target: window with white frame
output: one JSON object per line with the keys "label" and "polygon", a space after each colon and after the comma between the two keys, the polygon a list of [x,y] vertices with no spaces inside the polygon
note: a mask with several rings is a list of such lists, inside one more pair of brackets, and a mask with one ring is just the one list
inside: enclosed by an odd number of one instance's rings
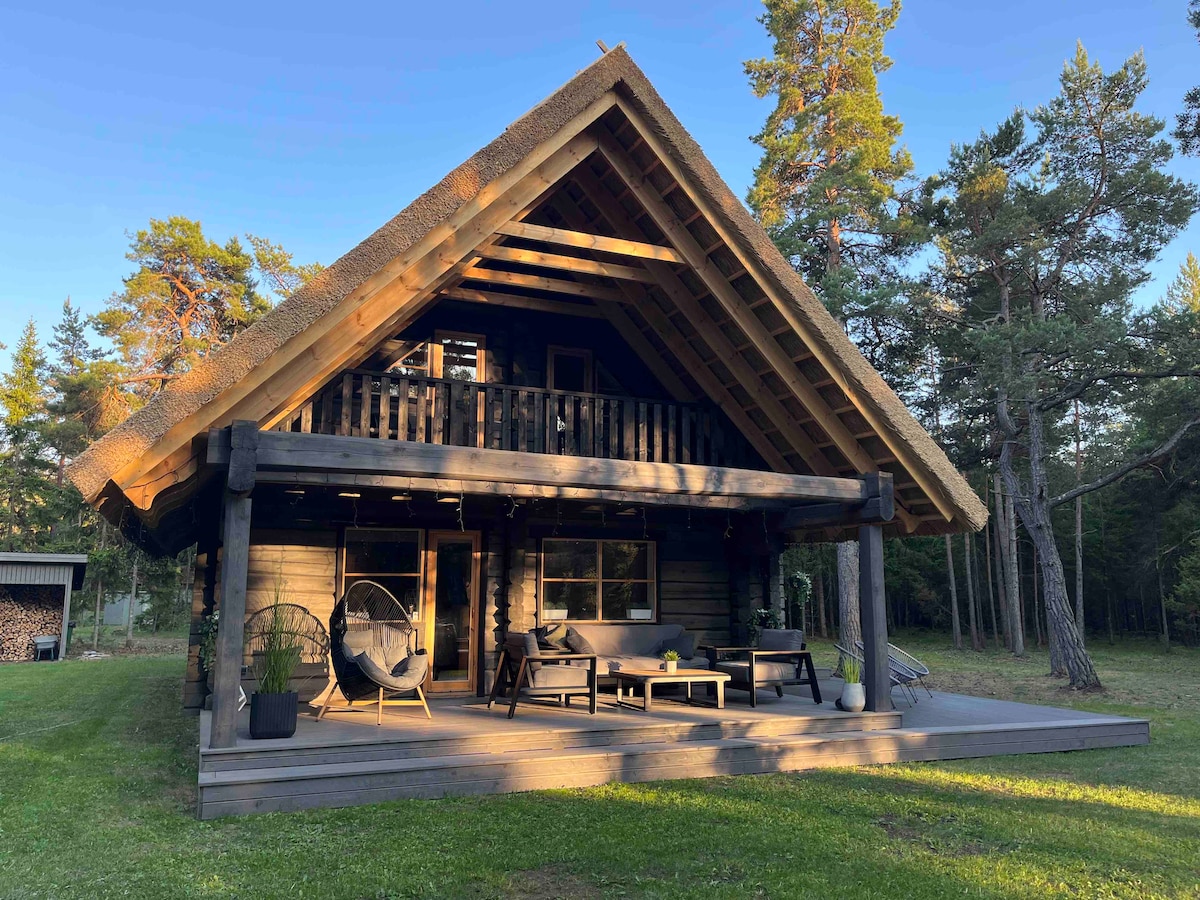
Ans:
{"label": "window with white frame", "polygon": [[655,544],[649,541],[546,538],[542,541],[541,568],[540,621],[653,621],[656,617]]}

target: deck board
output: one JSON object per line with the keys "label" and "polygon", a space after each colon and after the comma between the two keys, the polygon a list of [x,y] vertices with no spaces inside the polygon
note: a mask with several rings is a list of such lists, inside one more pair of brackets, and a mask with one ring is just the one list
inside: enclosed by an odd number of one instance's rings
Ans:
{"label": "deck board", "polygon": [[[732,690],[725,710],[665,701],[651,713],[617,707],[606,697],[596,717],[581,709],[521,704],[517,717],[508,721],[499,705],[490,712],[477,698],[434,701],[432,722],[399,711],[386,715],[383,727],[374,725],[374,714],[318,722],[303,714],[295,737],[280,741],[251,741],[243,718],[236,747],[220,750],[201,749],[199,787],[200,817],[363,804],[403,798],[429,798],[719,775],[798,771],[821,767],[866,765],[1147,744],[1150,736],[1147,721],[937,692],[893,713],[846,714],[828,703],[817,707],[800,687],[780,698],[763,691],[757,709],[749,708],[744,695]],[[210,723],[207,713],[201,720],[202,746]],[[837,696],[837,682],[828,683],[827,696]]]}

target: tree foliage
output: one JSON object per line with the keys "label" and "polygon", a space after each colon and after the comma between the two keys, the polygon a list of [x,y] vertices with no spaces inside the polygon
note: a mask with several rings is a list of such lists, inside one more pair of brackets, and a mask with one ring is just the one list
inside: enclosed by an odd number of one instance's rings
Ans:
{"label": "tree foliage", "polygon": [[[1190,89],[1184,96],[1184,110],[1177,114],[1177,121],[1173,136],[1180,144],[1181,153],[1192,155],[1200,155],[1200,85]],[[1187,20],[1191,28],[1196,31],[1198,43],[1200,40],[1200,0],[1190,0],[1188,7]]]}

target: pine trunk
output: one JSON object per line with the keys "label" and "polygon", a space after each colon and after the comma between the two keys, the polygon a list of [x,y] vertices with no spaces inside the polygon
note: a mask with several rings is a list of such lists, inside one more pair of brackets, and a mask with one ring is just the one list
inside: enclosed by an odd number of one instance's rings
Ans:
{"label": "pine trunk", "polygon": [[949,583],[953,647],[957,650],[961,650],[963,646],[954,562],[951,538],[948,534],[944,536]]}
{"label": "pine trunk", "polygon": [[1030,408],[1028,421],[1029,441],[1028,454],[1032,487],[1027,496],[1021,495],[1016,474],[1013,468],[1010,446],[1006,444],[1001,456],[1001,467],[1009,494],[1022,497],[1016,503],[1023,525],[1037,548],[1048,626],[1059,653],[1061,664],[1073,687],[1079,689],[1097,689],[1101,685],[1094,666],[1081,641],[1068,595],[1061,558],[1053,533],[1048,478],[1045,466],[1043,424],[1038,411]]}
{"label": "pine trunk", "polygon": [[973,580],[973,546],[970,534],[963,534],[968,609],[969,631],[972,649],[978,651],[982,649],[982,644],[976,605],[976,592]]}
{"label": "pine trunk", "polygon": [[827,637],[826,608],[826,601],[823,571],[818,570],[815,576],[814,588],[815,604],[818,618],[817,625],[819,635],[823,638]]}
{"label": "pine trunk", "polygon": [[985,554],[989,607],[990,617],[993,635],[993,642],[1000,647],[1001,641],[996,611],[996,593],[993,579],[992,546],[992,530],[988,521],[985,525],[984,534]]}
{"label": "pine trunk", "polygon": [[855,643],[862,640],[859,600],[859,548],[856,540],[837,543],[839,630],[839,640],[846,648],[853,649]]}
{"label": "pine trunk", "polygon": [[137,598],[139,574],[139,555],[135,552],[134,556],[129,605],[127,612],[127,622],[126,647],[132,646],[133,640],[134,620],[137,603]]}

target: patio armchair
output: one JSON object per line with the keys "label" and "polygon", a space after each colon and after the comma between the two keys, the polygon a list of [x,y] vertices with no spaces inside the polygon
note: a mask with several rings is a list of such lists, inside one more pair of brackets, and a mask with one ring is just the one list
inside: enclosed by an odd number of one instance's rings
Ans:
{"label": "patio armchair", "polygon": [[[515,716],[519,696],[523,693],[528,698],[557,698],[561,706],[569,706],[572,696],[587,696],[589,701],[589,714],[595,715],[597,708],[597,655],[591,654],[548,651],[539,648],[536,636],[532,631],[524,634],[509,635],[501,651],[487,705],[490,710],[501,691],[508,690],[511,695],[507,717],[511,719]],[[574,664],[587,662],[586,667]]]}
{"label": "patio armchair", "polygon": [[763,629],[757,647],[705,647],[710,669],[730,675],[729,687],[749,691],[751,707],[757,707],[757,690],[761,687],[774,687],[778,697],[782,697],[784,685],[810,685],[814,702],[821,705],[822,699],[810,652],[806,650],[803,631],[795,629]]}
{"label": "patio armchair", "polygon": [[[911,684],[913,680],[918,681],[932,699],[933,694],[923,679],[931,673],[928,667],[915,657],[890,642],[888,646],[889,660],[889,667],[895,671],[898,676],[902,677],[906,686],[911,690]],[[862,641],[856,641],[855,646],[860,653],[864,652],[864,646]],[[915,691],[913,691],[913,700],[916,701]]]}
{"label": "patio armchair", "polygon": [[[911,684],[918,679],[918,675],[889,653],[889,678],[891,687],[900,686],[904,696],[910,700],[910,705],[917,701],[916,693]],[[839,674],[841,669],[841,658],[847,658],[856,661],[865,673],[865,661],[862,641],[855,643],[856,650],[851,650],[840,644],[835,644],[835,649],[840,653],[838,668]]]}

